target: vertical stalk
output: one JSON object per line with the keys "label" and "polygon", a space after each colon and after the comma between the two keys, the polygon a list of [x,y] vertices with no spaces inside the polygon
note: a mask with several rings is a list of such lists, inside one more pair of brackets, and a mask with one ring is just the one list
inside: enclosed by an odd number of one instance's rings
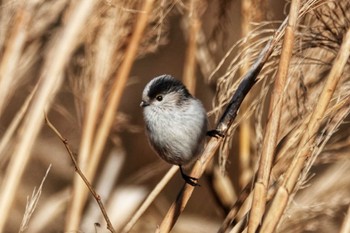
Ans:
{"label": "vertical stalk", "polygon": [[256,182],[254,186],[253,200],[251,210],[248,226],[248,233],[254,233],[257,229],[260,223],[262,217],[265,211],[266,200],[269,180],[271,171],[272,163],[273,162],[279,128],[279,124],[283,100],[283,93],[285,88],[288,72],[290,60],[292,55],[294,39],[294,33],[298,17],[300,0],[293,0],[291,4],[290,12],[285,34],[280,61],[270,102],[268,121],[264,138],[261,157],[259,165],[258,173]]}

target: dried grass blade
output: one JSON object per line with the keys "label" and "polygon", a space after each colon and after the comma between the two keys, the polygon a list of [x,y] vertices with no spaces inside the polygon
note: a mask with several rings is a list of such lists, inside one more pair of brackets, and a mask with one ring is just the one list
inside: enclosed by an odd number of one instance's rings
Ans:
{"label": "dried grass blade", "polygon": [[38,189],[34,188],[31,198],[27,197],[27,201],[26,208],[23,218],[20,228],[19,232],[23,232],[28,228],[29,222],[34,211],[35,210],[39,200],[42,192],[42,188],[45,181],[51,168],[51,164],[50,164],[44,176]]}

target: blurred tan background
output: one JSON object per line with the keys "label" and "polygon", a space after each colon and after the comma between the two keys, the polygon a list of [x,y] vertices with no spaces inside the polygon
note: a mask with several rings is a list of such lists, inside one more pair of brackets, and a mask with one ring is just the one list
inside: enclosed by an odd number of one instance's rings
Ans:
{"label": "blurred tan background", "polygon": [[[113,124],[106,142],[93,184],[101,195],[113,223],[122,225],[164,175],[170,166],[159,159],[149,146],[143,128],[142,110],[139,106],[142,90],[146,83],[154,77],[163,74],[170,74],[182,80],[188,48],[188,27],[191,1],[155,1],[150,25],[146,29],[146,36],[141,37],[141,48],[129,74]],[[96,68],[96,59],[99,48],[98,40],[102,25],[115,20],[114,33],[107,42],[115,52],[111,57],[110,65],[101,68],[108,72],[97,122],[101,119],[106,106],[110,88],[124,59],[123,55],[131,39],[133,27],[141,7],[141,1],[101,1],[94,5],[84,27],[76,38],[75,45],[70,57],[62,71],[62,84],[52,102],[48,115],[51,122],[62,134],[79,160],[79,151],[89,92]],[[18,232],[26,209],[27,197],[31,196],[34,188],[38,189],[48,167],[52,165],[41,189],[41,196],[24,232],[107,232],[97,204],[90,194],[81,214],[81,223],[77,229],[67,231],[68,214],[74,181],[75,169],[63,144],[47,125],[43,124],[32,148],[26,165],[18,187],[13,195],[13,200],[3,232]],[[1,59],[5,58],[7,50],[11,45],[11,35],[22,35],[14,29],[27,30],[20,57],[13,74],[15,77],[8,94],[9,98],[3,106],[0,118],[0,136],[4,136],[11,123],[17,116],[22,105],[38,81],[45,73],[45,65],[58,57],[50,57],[49,52],[61,30],[71,22],[70,15],[81,2],[72,3],[66,0],[52,1],[28,0],[27,3],[8,1],[0,1],[1,18]],[[242,1],[233,1],[221,0],[197,2],[201,9],[200,14],[201,29],[212,63],[205,68],[216,67],[232,45],[242,38]],[[216,232],[227,212],[217,202],[209,184],[210,177],[206,175],[199,180],[201,186],[195,189],[194,193],[175,227],[173,232]],[[181,174],[177,173],[138,222],[131,232],[153,232],[174,200],[183,184]],[[202,100],[207,110],[211,112],[216,91],[216,81],[226,70],[222,67],[209,82],[209,73],[202,72],[206,62],[197,62],[193,78],[196,83],[195,96]],[[239,179],[239,169],[237,154],[239,150],[238,136],[234,136],[230,156],[226,165],[226,171],[237,196],[242,188]],[[2,152],[0,158],[1,176],[0,181],[3,186],[12,155],[21,140],[23,133],[19,127]],[[262,21],[282,21],[285,17],[285,1],[265,1],[266,7]],[[210,115],[210,129],[215,128],[215,115]],[[127,32],[122,32],[118,29],[123,24]],[[257,145],[253,145],[251,151],[255,153]],[[228,60],[233,58],[236,54],[230,54]],[[102,226],[94,228],[97,221]],[[111,46],[117,42],[117,47]]]}

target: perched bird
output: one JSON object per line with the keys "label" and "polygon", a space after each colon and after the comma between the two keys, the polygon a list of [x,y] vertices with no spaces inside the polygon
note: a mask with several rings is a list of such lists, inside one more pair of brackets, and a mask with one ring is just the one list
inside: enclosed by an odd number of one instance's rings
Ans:
{"label": "perched bird", "polygon": [[192,96],[182,82],[169,75],[161,75],[151,80],[145,87],[142,94],[142,101],[140,105],[143,109],[143,114],[146,127],[146,133],[150,143],[153,148],[162,159],[171,164],[178,165],[180,169],[183,178],[189,185],[197,186],[197,178],[190,177],[184,173],[182,166],[189,164],[195,160],[199,156],[203,149],[205,138],[207,131],[207,119],[206,112],[201,102]]}

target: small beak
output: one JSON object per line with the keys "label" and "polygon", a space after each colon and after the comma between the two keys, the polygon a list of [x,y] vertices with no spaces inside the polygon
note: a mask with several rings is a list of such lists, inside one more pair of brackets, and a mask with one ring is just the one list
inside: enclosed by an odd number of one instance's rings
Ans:
{"label": "small beak", "polygon": [[144,107],[149,106],[149,103],[145,102],[147,101],[142,100],[140,104],[140,107]]}

